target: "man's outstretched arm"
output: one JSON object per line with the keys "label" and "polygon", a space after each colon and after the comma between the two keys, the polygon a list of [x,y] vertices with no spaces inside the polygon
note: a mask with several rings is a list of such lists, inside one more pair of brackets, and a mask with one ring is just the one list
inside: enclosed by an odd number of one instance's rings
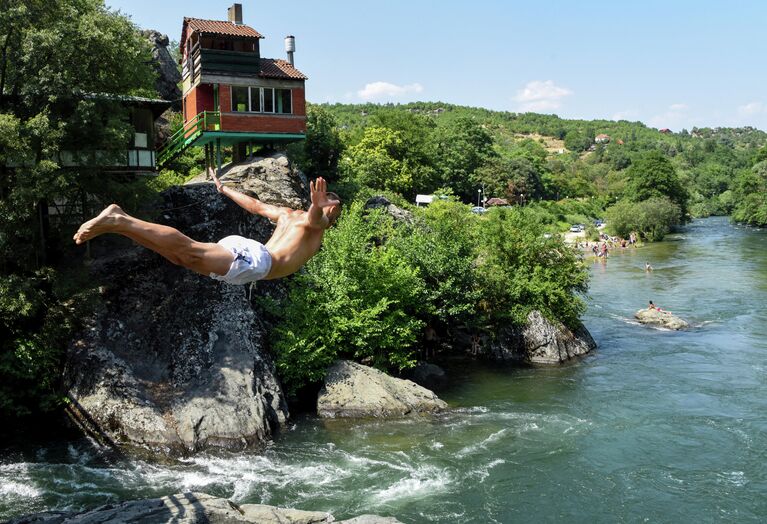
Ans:
{"label": "man's outstretched arm", "polygon": [[273,221],[277,221],[281,215],[289,209],[265,203],[259,200],[227,187],[223,185],[213,172],[212,177],[218,192],[226,196],[248,212],[261,215]]}

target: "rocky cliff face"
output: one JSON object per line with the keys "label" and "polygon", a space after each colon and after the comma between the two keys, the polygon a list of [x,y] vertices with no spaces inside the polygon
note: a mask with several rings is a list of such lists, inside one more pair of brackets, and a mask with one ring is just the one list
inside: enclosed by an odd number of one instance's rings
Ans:
{"label": "rocky cliff face", "polygon": [[180,111],[181,105],[180,101],[182,94],[177,84],[181,81],[181,75],[178,70],[178,66],[174,60],[168,48],[169,44],[169,40],[168,36],[154,30],[146,30],[141,33],[147,38],[152,46],[152,56],[154,68],[158,75],[156,82],[156,87],[161,98],[177,102],[173,108]]}
{"label": "rocky cliff face", "polygon": [[[70,348],[64,380],[72,402],[70,410],[83,426],[102,439],[129,448],[146,449],[156,453],[187,454],[209,448],[241,449],[261,447],[281,427],[288,415],[285,399],[264,344],[268,333],[254,300],[261,294],[281,294],[280,282],[259,282],[252,287],[227,285],[176,266],[157,255],[113,234],[92,241],[94,251],[104,251],[92,264],[93,278],[102,283],[101,307],[89,322],[90,326]],[[196,240],[213,242],[231,233],[266,241],[273,228],[266,219],[249,214],[216,192],[212,183],[171,188],[165,194],[159,221],[177,228]],[[292,185],[286,180],[296,176],[287,164],[281,173],[283,189]],[[282,195],[280,200],[301,202],[307,196],[292,192]]]}
{"label": "rocky cliff face", "polygon": [[552,322],[547,319],[538,311],[532,311],[527,318],[527,324],[521,328],[517,327],[511,327],[502,331],[489,347],[489,357],[496,360],[521,362],[535,364],[557,364],[568,360],[574,357],[583,355],[596,348],[596,344],[587,329],[581,325],[577,330],[572,331],[559,322]]}

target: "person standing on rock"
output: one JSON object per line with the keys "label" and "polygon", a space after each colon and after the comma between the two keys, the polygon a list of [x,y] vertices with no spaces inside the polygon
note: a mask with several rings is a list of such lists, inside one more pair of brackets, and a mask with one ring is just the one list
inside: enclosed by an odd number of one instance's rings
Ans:
{"label": "person standing on rock", "polygon": [[216,243],[197,242],[174,228],[140,220],[127,214],[117,205],[111,204],[97,216],[81,225],[73,238],[78,245],[106,233],[120,234],[161,255],[171,262],[201,274],[233,284],[245,284],[253,281],[277,279],[295,273],[313,256],[319,251],[324,233],[337,219],[341,211],[341,201],[335,193],[327,192],[327,184],[321,177],[310,183],[311,195],[311,205],[308,211],[298,210],[271,205],[224,186],[214,174],[213,178],[218,192],[229,198],[248,212],[260,215],[277,223],[272,237],[265,244],[239,236],[228,236]]}

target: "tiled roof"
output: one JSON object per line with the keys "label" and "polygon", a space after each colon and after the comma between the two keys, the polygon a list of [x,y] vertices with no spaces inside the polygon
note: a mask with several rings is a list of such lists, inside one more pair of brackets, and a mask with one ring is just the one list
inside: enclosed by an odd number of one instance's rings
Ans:
{"label": "tiled roof", "polygon": [[261,69],[259,76],[271,78],[280,78],[301,80],[305,80],[308,78],[288,62],[280,59],[275,59],[261,58]]}
{"label": "tiled roof", "polygon": [[256,38],[265,38],[254,29],[246,25],[237,25],[228,21],[223,21],[200,19],[196,18],[184,17],[184,24],[188,24],[194,31],[198,31],[202,33],[226,36],[232,36]]}

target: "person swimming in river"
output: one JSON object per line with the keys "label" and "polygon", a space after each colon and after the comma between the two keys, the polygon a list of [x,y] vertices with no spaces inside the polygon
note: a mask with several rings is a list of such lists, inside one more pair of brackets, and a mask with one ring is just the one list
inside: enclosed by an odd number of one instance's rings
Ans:
{"label": "person swimming in river", "polygon": [[645,270],[649,272],[649,271],[653,271],[653,267],[651,266],[649,262],[646,262],[645,265]]}
{"label": "person swimming in river", "polygon": [[321,177],[310,183],[311,204],[307,212],[268,204],[227,187],[213,174],[213,180],[219,193],[229,198],[248,212],[260,215],[276,223],[275,231],[265,244],[240,236],[228,236],[215,243],[198,242],[171,227],[143,221],[129,215],[115,204],[110,205],[97,216],[81,225],[73,238],[78,245],[106,233],[120,234],[161,255],[171,262],[201,274],[233,284],[244,284],[255,281],[281,278],[296,272],[319,251],[325,231],[334,224],[341,212],[341,201],[335,193],[327,192],[327,182]]}

